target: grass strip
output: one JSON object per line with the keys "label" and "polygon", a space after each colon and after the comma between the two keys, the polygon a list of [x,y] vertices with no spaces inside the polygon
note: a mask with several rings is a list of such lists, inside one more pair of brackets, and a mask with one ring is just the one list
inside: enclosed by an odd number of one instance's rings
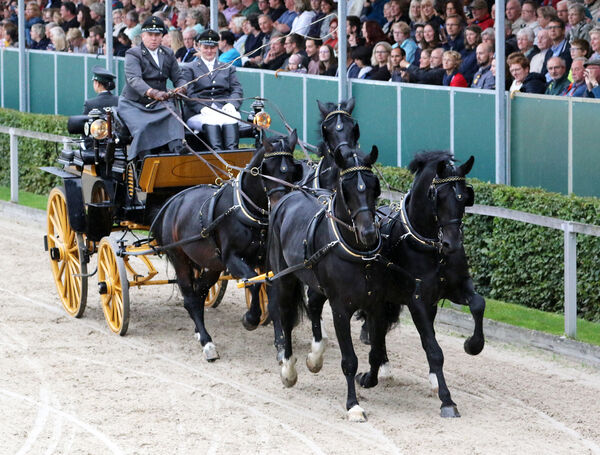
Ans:
{"label": "grass strip", "polygon": [[[19,191],[19,195],[18,198],[19,204],[25,206],[43,210],[46,211],[47,205],[48,195],[39,195],[32,193],[23,191]],[[0,186],[0,200],[9,201],[11,196],[9,187]]]}

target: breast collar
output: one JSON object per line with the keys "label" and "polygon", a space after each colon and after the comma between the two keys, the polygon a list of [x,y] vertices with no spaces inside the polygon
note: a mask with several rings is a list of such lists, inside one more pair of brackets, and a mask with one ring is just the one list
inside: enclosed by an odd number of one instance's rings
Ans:
{"label": "breast collar", "polygon": [[401,238],[402,240],[408,237],[416,241],[419,245],[437,250],[441,250],[441,243],[436,239],[423,237],[417,232],[411,224],[408,216],[407,211],[406,204],[411,195],[410,189],[402,199],[399,211],[400,215],[400,220],[406,232]]}
{"label": "breast collar", "polygon": [[250,220],[253,224],[257,224],[261,226],[268,226],[268,217],[260,219],[252,215],[245,202],[242,194],[241,187],[241,180],[243,172],[240,172],[235,180],[232,181],[233,193],[233,199],[234,205],[238,205],[242,214],[243,214],[246,219]]}

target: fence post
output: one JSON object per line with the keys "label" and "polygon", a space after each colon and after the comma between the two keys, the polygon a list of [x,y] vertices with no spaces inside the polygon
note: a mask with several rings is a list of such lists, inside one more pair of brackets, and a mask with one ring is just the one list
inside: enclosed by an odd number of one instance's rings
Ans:
{"label": "fence post", "polygon": [[11,128],[9,132],[10,138],[10,184],[11,202],[18,203],[19,193],[18,154],[18,137],[15,133],[14,129]]}
{"label": "fence post", "polygon": [[573,225],[569,222],[563,223],[564,239],[564,304],[565,334],[569,337],[576,338],[577,298],[576,257],[576,249],[577,241],[576,234],[573,230]]}

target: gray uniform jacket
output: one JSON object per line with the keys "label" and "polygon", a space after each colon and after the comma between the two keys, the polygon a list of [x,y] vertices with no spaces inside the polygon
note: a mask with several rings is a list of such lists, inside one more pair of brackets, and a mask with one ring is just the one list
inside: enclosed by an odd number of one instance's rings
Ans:
{"label": "gray uniform jacket", "polygon": [[83,114],[87,114],[93,109],[101,109],[105,107],[112,107],[118,105],[118,97],[114,95],[109,91],[100,92],[96,97],[85,100],[84,105],[84,109]]}
{"label": "gray uniform jacket", "polygon": [[[235,67],[231,65],[227,68],[228,64],[217,61],[214,70],[208,75],[199,79],[195,82],[188,85],[188,97],[193,98],[202,98],[207,100],[205,104],[197,102],[191,102],[187,103],[188,112],[186,118],[199,113],[205,105],[212,105],[213,103],[219,107],[223,107],[227,103],[231,103],[238,111],[242,103],[243,90],[241,85],[237,78]],[[191,81],[209,72],[208,68],[200,58],[199,60],[181,66],[181,69],[186,82]]]}
{"label": "gray uniform jacket", "polygon": [[154,101],[144,95],[149,88],[166,91],[167,78],[171,80],[176,88],[185,83],[172,49],[159,45],[158,51],[159,67],[156,63],[146,47],[142,44],[127,50],[125,57],[125,66],[126,84],[119,99],[118,114],[123,119],[131,133],[133,140],[128,149],[128,160],[136,157],[140,151],[147,151],[164,145],[174,140],[183,139],[184,135],[183,125],[176,119],[166,107],[164,103],[168,103],[174,111],[173,101],[161,102],[155,102],[150,106],[146,105]]}

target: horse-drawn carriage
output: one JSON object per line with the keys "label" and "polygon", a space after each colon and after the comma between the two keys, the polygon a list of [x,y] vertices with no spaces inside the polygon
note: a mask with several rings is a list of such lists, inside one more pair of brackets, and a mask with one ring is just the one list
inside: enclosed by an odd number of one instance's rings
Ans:
{"label": "horse-drawn carriage", "polygon": [[[167,150],[149,154],[140,159],[127,160],[127,147],[132,139],[117,111],[109,108],[91,111],[88,115],[70,117],[68,123],[69,134],[81,134],[77,149],[61,152],[58,161],[64,168],[46,167],[42,169],[61,178],[64,185],[51,189],[47,209],[48,232],[44,239],[45,248],[50,254],[52,272],[63,307],[72,317],[82,317],[86,306],[89,279],[97,273],[99,291],[106,321],[113,332],[123,335],[127,332],[129,317],[129,287],[169,284],[177,280],[159,279],[159,273],[150,258],[160,251],[155,239],[139,231],[148,231],[154,218],[167,201],[175,195],[201,184],[217,184],[236,175],[239,169],[249,162],[263,138],[263,129],[269,127],[270,119],[261,100],[255,99],[247,122],[241,124],[240,137],[254,139],[254,147],[214,152],[201,150],[203,140],[194,134],[186,134],[187,150],[180,153],[171,153]],[[223,297],[230,274],[223,273],[206,298],[205,306],[217,306]],[[97,272],[89,269],[90,258],[96,253],[98,257]],[[267,320],[265,293],[263,292],[261,323]],[[110,235],[116,231],[123,232],[120,236]]]}

